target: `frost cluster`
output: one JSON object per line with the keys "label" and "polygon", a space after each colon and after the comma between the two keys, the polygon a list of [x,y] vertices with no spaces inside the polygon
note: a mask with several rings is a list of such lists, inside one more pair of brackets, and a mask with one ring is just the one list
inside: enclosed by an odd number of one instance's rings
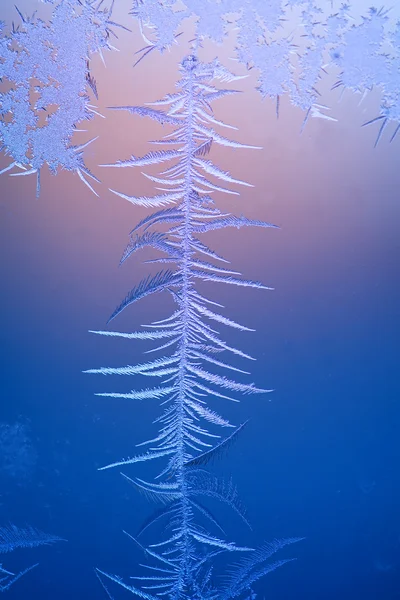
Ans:
{"label": "frost cluster", "polygon": [[4,24],[0,22],[0,79],[3,83],[0,95],[0,143],[12,162],[3,171],[17,167],[21,170],[13,175],[37,174],[37,195],[40,190],[40,170],[46,163],[53,175],[61,168],[75,172],[89,185],[84,176],[93,177],[85,165],[82,154],[83,145],[71,146],[71,139],[79,124],[92,118],[95,110],[87,93],[88,85],[97,96],[96,84],[89,70],[90,55],[111,47],[109,42],[110,10],[102,9],[91,0],[84,2],[77,0],[44,0],[49,4],[54,4],[51,22],[47,23],[33,15],[30,19],[20,12],[21,24],[8,33],[4,29]]}
{"label": "frost cluster", "polygon": [[182,29],[183,20],[189,17],[195,20],[197,36],[221,43],[233,29],[236,33],[236,59],[241,63],[258,72],[258,89],[262,96],[275,99],[279,111],[279,98],[287,93],[292,104],[307,112],[305,122],[309,116],[328,118],[325,111],[327,107],[320,104],[318,86],[320,79],[330,66],[335,68],[334,72],[340,74],[336,86],[364,94],[376,86],[382,90],[382,100],[378,120],[382,120],[382,128],[390,121],[400,123],[400,22],[391,31],[388,25],[389,11],[372,8],[361,19],[356,17],[349,4],[343,4],[335,10],[333,2],[320,3],[316,0],[185,0],[179,3],[174,0],[134,0],[133,15],[139,19],[144,37],[150,48],[156,48],[162,51],[176,41]]}

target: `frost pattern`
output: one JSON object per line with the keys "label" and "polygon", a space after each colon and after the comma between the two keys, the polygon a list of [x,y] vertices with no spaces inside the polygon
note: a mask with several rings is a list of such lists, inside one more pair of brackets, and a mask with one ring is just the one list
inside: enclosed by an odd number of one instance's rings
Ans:
{"label": "frost pattern", "polygon": [[92,0],[81,1],[77,0],[45,0],[54,5],[51,23],[47,24],[35,15],[29,18],[18,11],[21,19],[21,25],[6,34],[4,24],[0,24],[0,79],[8,88],[0,94],[0,140],[2,148],[11,159],[10,163],[1,173],[16,167],[20,170],[12,175],[23,175],[36,174],[37,180],[36,192],[40,194],[40,174],[42,168],[46,163],[53,175],[60,169],[76,172],[88,187],[94,191],[85,176],[98,181],[84,164],[83,149],[89,142],[75,146],[71,144],[71,139],[79,124],[91,119],[97,112],[87,93],[88,86],[97,97],[96,83],[90,72],[90,56],[112,47],[109,41],[111,21],[111,10],[102,8]]}
{"label": "frost pattern", "polygon": [[361,24],[353,26],[342,34],[342,44],[332,52],[332,59],[342,70],[341,76],[336,85],[363,95],[377,85],[382,89],[382,98],[379,116],[365,124],[366,125],[377,121],[381,122],[375,146],[377,144],[388,122],[392,121],[398,124],[391,138],[392,141],[400,128],[400,22],[396,24],[396,28],[388,37],[384,35],[386,25],[388,21],[387,11],[371,8],[368,16],[364,17]]}
{"label": "frost pattern", "polygon": [[[148,448],[135,456],[109,465],[103,469],[160,459],[167,461],[154,482],[123,476],[139,490],[162,505],[143,525],[135,538],[144,553],[156,562],[147,575],[133,577],[142,587],[124,583],[119,577],[100,571],[98,576],[104,587],[104,578],[108,578],[141,598],[152,600],[162,595],[172,600],[230,600],[250,591],[253,582],[286,563],[288,559],[269,562],[271,556],[286,545],[296,542],[298,538],[276,540],[255,551],[226,539],[221,525],[203,502],[209,498],[222,501],[248,523],[232,481],[219,481],[206,469],[208,465],[226,451],[243,428],[243,424],[221,440],[214,428],[234,428],[232,424],[208,405],[218,399],[237,402],[236,394],[264,394],[271,391],[218,373],[223,372],[247,373],[221,356],[227,354],[252,359],[238,348],[229,345],[221,338],[217,327],[221,325],[242,331],[252,330],[220,313],[221,305],[207,297],[197,288],[196,281],[266,289],[271,289],[258,281],[246,280],[201,240],[201,234],[229,227],[253,226],[271,228],[272,224],[223,213],[215,206],[211,196],[215,191],[236,194],[231,185],[249,186],[218,167],[206,157],[214,144],[236,148],[255,148],[224,137],[215,128],[233,128],[216,118],[211,107],[214,100],[235,92],[229,89],[218,89],[211,84],[213,80],[228,82],[237,79],[216,60],[208,64],[201,63],[193,53],[182,61],[179,91],[147,106],[125,106],[116,108],[174,126],[174,132],[152,143],[166,145],[166,149],[152,151],[141,157],[133,156],[109,166],[124,168],[173,162],[172,166],[165,166],[159,176],[146,176],[155,182],[160,193],[153,196],[131,196],[112,190],[118,195],[135,205],[158,208],[135,227],[121,263],[142,247],[151,246],[161,253],[161,257],[152,261],[166,267],[152,276],[148,276],[133,288],[111,316],[111,321],[131,304],[154,293],[168,292],[177,305],[171,316],[145,327],[144,331],[127,334],[107,331],[94,332],[101,335],[160,341],[152,351],[162,351],[160,357],[137,365],[91,369],[89,373],[139,376],[161,379],[161,384],[124,393],[105,392],[98,395],[135,401],[160,400],[165,410],[157,420],[161,428],[154,438],[137,444]],[[212,581],[213,557],[225,551],[250,554],[248,558],[233,568],[228,581],[222,584]],[[154,524],[164,523],[165,538],[145,548],[136,538]]]}
{"label": "frost pattern", "polygon": [[[292,104],[306,112],[304,126],[310,116],[333,120],[327,113],[328,107],[321,104],[318,84],[321,78],[331,68],[339,67],[342,71],[337,85],[364,94],[376,86],[381,88],[383,92],[380,114],[376,119],[382,121],[378,140],[386,124],[391,121],[400,125],[400,22],[387,34],[388,11],[371,8],[360,24],[356,24],[349,4],[343,4],[335,11],[331,2],[325,2],[323,10],[316,0],[299,0],[186,0],[179,4],[172,0],[134,0],[132,14],[139,19],[144,37],[148,45],[144,50],[145,54],[155,47],[162,51],[176,41],[186,17],[195,17],[198,39],[209,38],[220,44],[232,29],[236,31],[236,59],[250,69],[256,69],[259,75],[257,88],[261,95],[275,100],[277,116],[281,96],[288,95]],[[147,38],[146,27],[151,30],[151,40]]]}
{"label": "frost pattern", "polygon": [[[20,548],[32,548],[43,545],[49,545],[59,541],[66,541],[56,536],[45,533],[32,527],[19,528],[12,524],[0,528],[0,553],[8,553]],[[12,585],[20,578],[38,565],[37,563],[16,574],[9,571],[3,568],[2,564],[0,564],[0,592],[9,590]]]}

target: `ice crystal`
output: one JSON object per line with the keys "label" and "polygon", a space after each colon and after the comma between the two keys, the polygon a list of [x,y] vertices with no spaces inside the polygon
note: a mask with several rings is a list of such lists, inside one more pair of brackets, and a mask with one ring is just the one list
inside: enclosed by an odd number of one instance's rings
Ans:
{"label": "ice crystal", "polygon": [[383,10],[370,9],[368,16],[362,18],[362,22],[343,31],[341,37],[341,42],[331,52],[332,61],[340,67],[341,74],[336,86],[351,90],[364,95],[369,90],[377,86],[382,90],[382,97],[379,116],[365,124],[381,121],[381,126],[376,140],[377,144],[387,124],[391,121],[398,123],[391,139],[394,138],[400,127],[400,59],[399,36],[400,22],[389,36],[385,36],[385,29],[388,19],[387,13]]}
{"label": "ice crystal", "polygon": [[87,93],[88,86],[96,96],[96,83],[90,72],[89,60],[92,55],[111,48],[109,40],[111,10],[101,8],[91,0],[82,1],[78,0],[47,0],[47,4],[54,4],[51,22],[47,24],[35,15],[28,17],[19,12],[22,24],[7,33],[1,23],[0,54],[0,79],[7,84],[7,89],[0,94],[0,143],[12,162],[1,172],[17,167],[19,171],[11,175],[22,175],[37,174],[37,196],[40,191],[40,175],[42,167],[47,164],[52,174],[56,174],[60,168],[75,172],[94,191],[85,176],[95,179],[84,163],[83,150],[86,144],[72,145],[71,139],[79,124],[91,119],[96,112]]}
{"label": "ice crystal", "polygon": [[[218,43],[222,42],[232,29],[236,31],[236,57],[239,62],[259,72],[258,89],[262,96],[273,98],[276,102],[278,115],[280,97],[284,94],[288,95],[292,104],[306,112],[304,125],[309,116],[335,120],[326,113],[327,107],[320,103],[318,85],[321,76],[327,73],[328,67],[340,66],[341,74],[338,85],[364,94],[376,85],[384,91],[378,120],[382,120],[381,133],[387,122],[392,121],[400,123],[400,99],[399,24],[388,33],[386,27],[387,11],[372,8],[359,25],[355,24],[349,4],[343,4],[337,9],[326,7],[322,10],[314,0],[290,0],[286,2],[279,0],[186,0],[178,5],[174,0],[135,0],[133,14],[139,18],[142,28],[152,27],[152,42],[147,38],[148,48],[155,47],[162,49],[170,46],[182,29],[184,18],[195,16],[198,39],[209,38]],[[288,34],[283,26],[286,22],[293,24]],[[389,45],[393,52],[389,53],[383,49]],[[301,7],[301,11],[292,11],[297,7]]]}
{"label": "ice crystal", "polygon": [[[12,524],[6,526],[0,527],[0,553],[8,553],[20,548],[32,548],[44,545],[49,545],[59,541],[66,541],[56,536],[45,533],[32,527],[19,528]],[[16,574],[7,570],[0,564],[0,592],[9,590],[12,585],[24,575],[37,566],[37,564],[32,565]]]}
{"label": "ice crystal", "polygon": [[[161,193],[153,196],[132,196],[113,190],[117,195],[136,205],[159,208],[135,226],[121,263],[137,251],[149,245],[162,254],[154,261],[170,267],[144,279],[131,290],[109,318],[114,319],[130,305],[152,294],[169,291],[177,305],[172,315],[147,327],[145,331],[128,334],[99,331],[100,335],[130,337],[134,339],[162,339],[155,351],[163,351],[161,357],[141,364],[93,369],[88,372],[106,375],[127,375],[162,378],[160,385],[122,393],[104,392],[101,396],[131,400],[160,400],[165,409],[158,419],[161,428],[154,438],[141,443],[149,448],[131,458],[107,465],[104,469],[161,459],[166,461],[155,482],[124,476],[135,488],[165,505],[145,522],[137,535],[163,519],[166,533],[162,540],[147,547],[139,545],[145,553],[156,561],[149,574],[131,578],[141,583],[141,587],[126,584],[118,577],[101,571],[97,573],[103,587],[105,576],[143,599],[154,600],[162,594],[171,600],[232,600],[249,591],[254,581],[286,563],[289,559],[267,562],[271,556],[286,545],[296,542],[297,538],[277,540],[256,551],[246,546],[239,546],[221,536],[224,532],[215,517],[203,503],[204,498],[219,500],[229,506],[247,523],[237,492],[231,481],[219,481],[205,467],[226,451],[243,428],[244,423],[220,442],[214,427],[233,428],[232,424],[215,410],[211,403],[216,399],[237,401],[236,394],[263,394],[271,391],[219,374],[220,369],[246,374],[219,354],[231,354],[247,358],[251,357],[222,340],[215,324],[243,331],[252,330],[218,312],[220,305],[207,297],[196,286],[197,281],[265,289],[270,289],[258,281],[242,279],[239,273],[227,267],[226,262],[201,240],[203,233],[230,227],[275,227],[269,223],[223,213],[215,206],[211,196],[214,192],[237,193],[230,185],[249,186],[218,167],[207,157],[214,144],[236,148],[254,148],[221,135],[214,128],[233,128],[216,118],[211,107],[213,101],[234,91],[214,88],[213,80],[232,82],[237,78],[216,61],[204,65],[193,53],[182,61],[178,92],[145,106],[124,106],[117,109],[173,125],[175,130],[156,143],[174,144],[176,149],[155,151],[105,166],[124,168],[175,161],[174,166],[165,167],[159,176],[148,176],[158,185]],[[251,558],[235,567],[228,582],[219,584],[211,578],[214,557],[224,551],[249,553]],[[209,523],[211,531],[203,526],[199,517]]]}

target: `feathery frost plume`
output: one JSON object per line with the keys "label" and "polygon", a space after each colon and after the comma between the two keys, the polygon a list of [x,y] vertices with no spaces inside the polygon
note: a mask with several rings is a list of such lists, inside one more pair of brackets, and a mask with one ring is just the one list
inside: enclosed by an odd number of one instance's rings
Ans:
{"label": "feathery frost plume", "polygon": [[[23,528],[19,528],[12,524],[0,528],[0,553],[8,553],[20,548],[33,548],[39,546],[52,544],[58,541],[66,541],[61,538],[48,534],[29,526]],[[24,575],[37,566],[38,562],[26,568],[22,571],[16,574],[7,570],[0,563],[0,592],[9,590],[12,585]]]}
{"label": "feathery frost plume", "polygon": [[[233,428],[232,424],[214,409],[213,404],[220,399],[237,402],[236,394],[265,394],[272,391],[219,374],[219,371],[247,373],[219,355],[231,354],[250,359],[248,355],[223,341],[216,327],[222,325],[243,331],[251,331],[248,327],[230,319],[219,312],[220,305],[197,288],[196,281],[268,289],[272,289],[257,281],[242,279],[239,273],[226,266],[227,262],[201,240],[202,233],[229,227],[253,226],[271,228],[272,224],[223,213],[215,206],[211,196],[215,192],[238,193],[226,185],[249,185],[216,166],[207,156],[214,144],[235,148],[255,148],[224,137],[215,128],[232,128],[214,116],[211,106],[213,101],[235,92],[230,89],[218,89],[211,84],[213,80],[228,82],[238,79],[216,60],[204,65],[192,53],[182,61],[179,91],[146,106],[127,106],[115,108],[175,126],[173,132],[154,144],[167,144],[167,148],[105,166],[123,168],[172,162],[172,166],[165,166],[159,176],[149,176],[159,187],[160,193],[153,196],[130,196],[118,191],[113,192],[135,205],[157,208],[156,212],[145,218],[133,229],[122,262],[139,249],[150,246],[161,253],[161,257],[152,261],[167,265],[165,269],[137,284],[112,314],[110,320],[115,318],[131,304],[154,293],[169,292],[176,303],[176,308],[170,317],[153,323],[142,332],[127,334],[99,331],[101,335],[161,340],[161,345],[151,351],[163,351],[159,358],[131,366],[91,369],[88,373],[143,376],[162,379],[159,385],[123,393],[103,393],[99,395],[130,400],[161,400],[164,411],[157,420],[161,428],[154,438],[138,444],[149,448],[133,457],[116,462],[103,468],[119,467],[161,458],[166,461],[154,482],[124,475],[125,479],[152,500],[158,501],[163,505],[143,525],[134,537],[127,533],[156,564],[148,566],[150,573],[132,578],[142,585],[126,584],[121,578],[99,570],[97,574],[102,584],[108,578],[141,598],[153,600],[162,595],[171,600],[228,600],[241,597],[258,578],[286,563],[288,559],[269,562],[271,555],[297,538],[278,540],[256,551],[226,539],[223,528],[204,502],[209,498],[220,501],[231,507],[244,522],[248,523],[232,481],[219,481],[205,467],[224,453],[243,428],[243,424],[221,440],[214,427]],[[233,568],[229,581],[222,584],[213,579],[213,558],[223,552],[247,553],[250,558]],[[164,522],[165,537],[145,548],[137,538],[147,529],[159,522]],[[159,226],[167,227],[167,232],[160,233]]]}

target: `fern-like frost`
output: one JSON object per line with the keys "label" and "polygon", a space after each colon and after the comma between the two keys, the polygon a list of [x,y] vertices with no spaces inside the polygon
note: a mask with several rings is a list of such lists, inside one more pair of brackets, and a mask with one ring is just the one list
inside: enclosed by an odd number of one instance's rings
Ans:
{"label": "fern-like frost", "polygon": [[[103,586],[106,577],[140,598],[153,599],[164,596],[172,600],[215,600],[223,595],[226,599],[237,597],[259,577],[286,562],[265,565],[267,554],[222,538],[223,528],[203,500],[219,501],[230,507],[245,523],[249,524],[232,481],[220,481],[207,471],[206,467],[226,452],[243,428],[244,423],[223,439],[214,431],[216,427],[230,428],[235,427],[213,408],[215,398],[238,402],[237,394],[263,394],[272,391],[219,374],[220,368],[244,375],[248,373],[218,355],[229,352],[247,359],[251,356],[225,343],[215,325],[245,331],[253,330],[221,314],[222,306],[197,288],[197,280],[207,287],[216,283],[270,290],[261,282],[243,279],[239,273],[225,266],[227,261],[218,255],[200,239],[203,233],[230,227],[240,228],[245,226],[275,228],[271,223],[233,216],[216,208],[210,194],[216,192],[239,193],[218,183],[251,187],[248,183],[235,178],[212,163],[207,157],[215,143],[226,147],[253,149],[257,147],[229,140],[215,131],[214,126],[228,127],[213,116],[211,102],[231,91],[213,88],[212,80],[231,81],[237,79],[216,61],[206,64],[199,62],[195,55],[189,55],[181,64],[180,91],[152,104],[164,110],[130,106],[117,107],[139,117],[147,117],[176,127],[175,131],[165,137],[167,143],[172,140],[178,147],[174,150],[160,150],[109,165],[122,168],[157,164],[174,161],[160,175],[148,177],[161,186],[162,194],[148,197],[135,197],[114,191],[119,196],[135,204],[153,207],[171,206],[158,210],[140,221],[131,232],[131,238],[121,260],[122,264],[135,252],[145,247],[151,247],[162,256],[149,262],[168,263],[169,268],[147,277],[134,286],[109,319],[114,319],[130,305],[154,293],[169,292],[177,306],[170,316],[146,326],[143,333],[96,332],[101,335],[151,340],[166,337],[166,341],[152,350],[163,353],[160,358],[134,365],[93,369],[87,372],[105,375],[129,375],[161,378],[158,386],[123,393],[105,392],[98,395],[131,400],[159,399],[165,410],[156,420],[160,428],[156,436],[139,444],[147,446],[147,451],[103,467],[107,469],[157,459],[167,461],[154,482],[123,474],[125,480],[148,499],[163,504],[141,527],[138,536],[161,522],[165,523],[165,536],[145,548],[135,540],[148,556],[156,561],[155,574],[134,577],[140,587],[124,583],[119,577],[98,571]],[[221,588],[212,578],[212,559],[221,552],[242,552],[253,556],[253,562],[246,563],[229,587]],[[218,535],[201,524],[202,519],[211,529],[218,529]],[[165,576],[165,564],[170,568]]]}

